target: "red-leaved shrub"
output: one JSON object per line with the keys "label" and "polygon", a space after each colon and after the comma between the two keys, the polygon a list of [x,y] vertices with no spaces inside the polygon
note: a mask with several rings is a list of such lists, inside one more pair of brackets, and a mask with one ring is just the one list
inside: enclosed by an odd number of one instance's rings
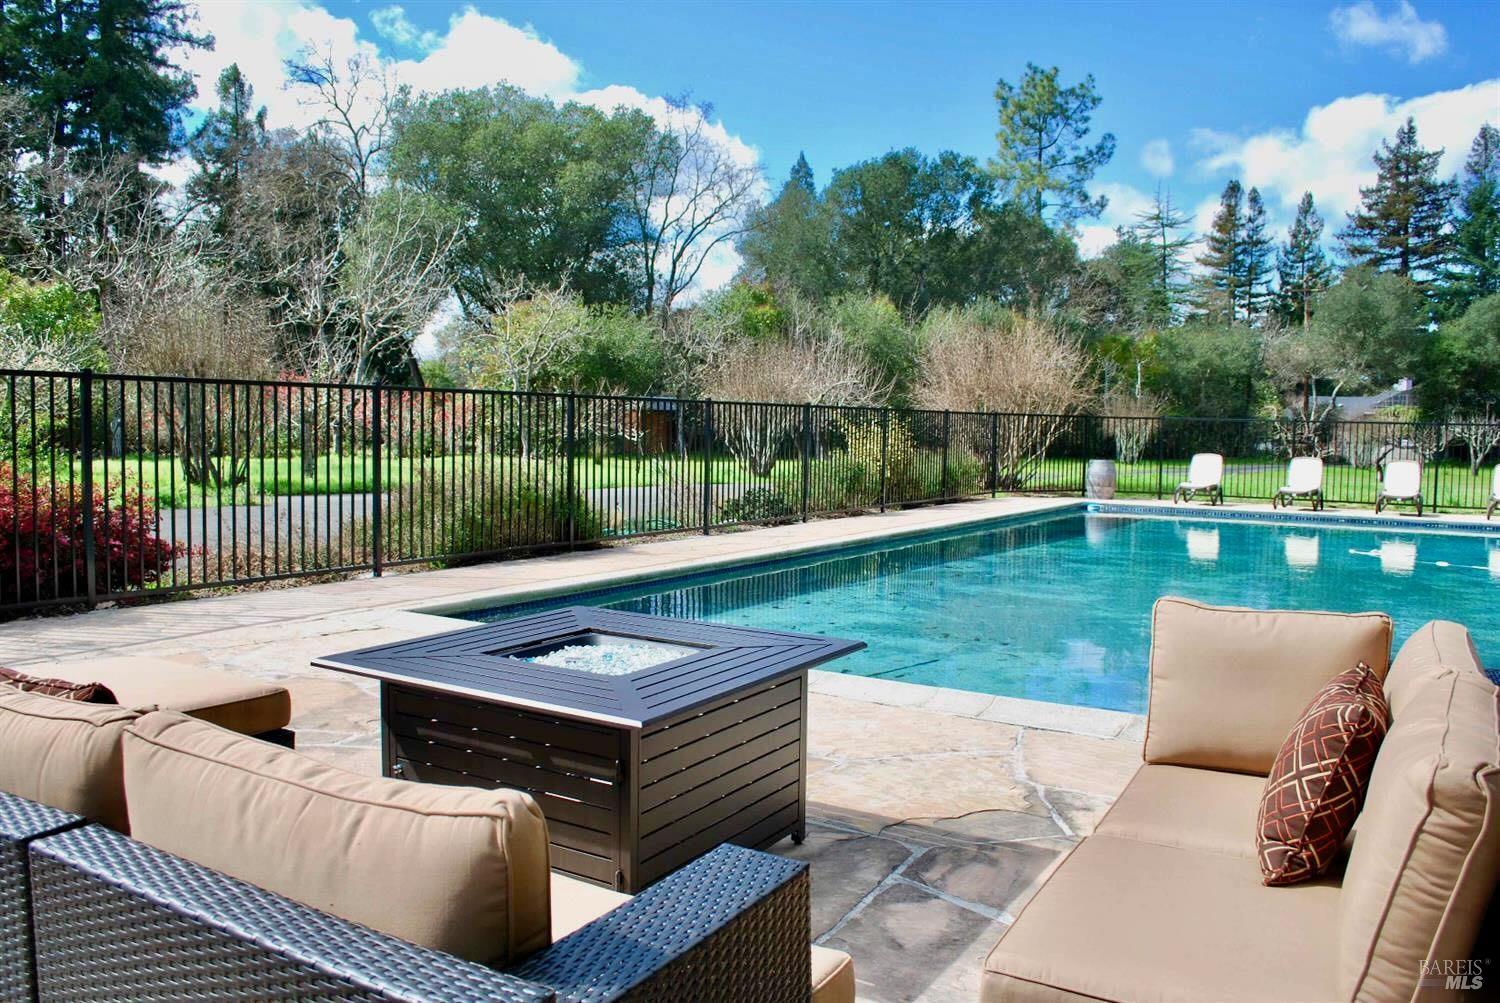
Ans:
{"label": "red-leaved shrub", "polygon": [[[54,599],[84,598],[86,591],[86,564],[84,537],[85,496],[79,486],[40,484],[0,464],[0,607]],[[180,546],[157,536],[154,505],[132,491],[112,505],[96,487],[91,502],[94,522],[96,589],[99,594],[142,588],[156,581],[183,551]]]}

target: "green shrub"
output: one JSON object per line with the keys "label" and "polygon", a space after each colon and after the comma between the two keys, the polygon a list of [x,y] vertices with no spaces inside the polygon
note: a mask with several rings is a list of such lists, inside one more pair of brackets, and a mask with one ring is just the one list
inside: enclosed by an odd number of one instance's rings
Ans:
{"label": "green shrub", "polygon": [[728,522],[767,522],[772,523],[788,521],[796,511],[791,503],[772,487],[752,487],[738,497],[723,502],[718,509],[721,519]]}

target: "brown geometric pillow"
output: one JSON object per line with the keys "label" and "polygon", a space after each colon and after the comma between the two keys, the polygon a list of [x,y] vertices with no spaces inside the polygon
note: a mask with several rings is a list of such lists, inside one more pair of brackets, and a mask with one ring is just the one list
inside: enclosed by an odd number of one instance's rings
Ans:
{"label": "brown geometric pillow", "polygon": [[1288,885],[1313,878],[1326,871],[1336,858],[1359,813],[1373,763],[1389,723],[1389,711],[1380,681],[1362,661],[1357,667],[1338,675],[1321,689],[1292,728],[1277,757],[1262,796],[1257,827],[1259,859],[1265,885]]}
{"label": "brown geometric pillow", "polygon": [[62,679],[33,677],[0,665],[0,683],[22,691],[85,703],[114,705],[119,701],[111,690],[101,683],[77,683]]}

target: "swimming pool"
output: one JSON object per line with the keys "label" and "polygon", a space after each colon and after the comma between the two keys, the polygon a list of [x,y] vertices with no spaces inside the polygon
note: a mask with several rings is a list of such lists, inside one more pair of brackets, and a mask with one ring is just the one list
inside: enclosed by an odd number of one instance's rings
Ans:
{"label": "swimming pool", "polygon": [[1134,712],[1145,709],[1150,606],[1161,595],[1174,594],[1216,604],[1388,612],[1395,618],[1398,645],[1416,627],[1437,616],[1466,624],[1492,674],[1500,662],[1500,534],[1381,528],[1267,518],[1165,517],[1129,512],[1071,510],[1057,514],[704,574],[458,614],[472,620],[495,621],[526,610],[582,603],[632,611],[862,639],[869,648],[827,666],[828,670],[1008,696]]}

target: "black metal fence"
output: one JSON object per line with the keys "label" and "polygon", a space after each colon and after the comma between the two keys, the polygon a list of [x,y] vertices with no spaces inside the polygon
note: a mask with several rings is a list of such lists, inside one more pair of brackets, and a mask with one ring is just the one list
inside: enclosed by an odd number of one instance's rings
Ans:
{"label": "black metal fence", "polygon": [[1381,464],[1396,455],[1422,459],[1428,506],[1441,510],[1483,509],[1490,496],[1489,471],[1478,466],[1500,441],[1500,430],[1382,422],[1325,422],[1309,430],[1281,421],[1001,414],[629,397],[0,370],[0,612],[125,598],[519,553],[641,535],[788,521],[1011,492],[1084,494],[1087,459],[1114,458],[1119,495],[1169,498],[1195,452],[1214,451],[1226,456],[1225,496],[1264,502],[1282,484],[1287,457],[1313,451],[1329,460],[1325,491],[1330,504],[1372,504]]}

